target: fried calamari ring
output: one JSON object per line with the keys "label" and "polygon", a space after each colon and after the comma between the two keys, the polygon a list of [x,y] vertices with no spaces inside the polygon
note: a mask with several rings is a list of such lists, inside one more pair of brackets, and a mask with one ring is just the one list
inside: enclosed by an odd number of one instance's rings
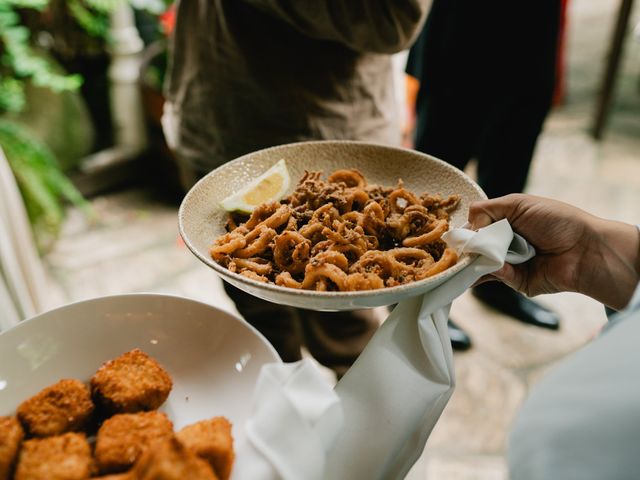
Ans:
{"label": "fried calamari ring", "polygon": [[411,205],[406,208],[402,216],[403,221],[407,222],[409,225],[411,233],[423,233],[423,231],[436,217],[426,208],[421,205]]}
{"label": "fried calamari ring", "polygon": [[348,231],[343,223],[339,226],[343,228],[336,228],[335,224],[332,228],[325,227],[322,231],[322,235],[328,240],[332,241],[337,244],[348,244],[352,241],[358,238],[356,235],[350,234],[354,230]]}
{"label": "fried calamari ring", "polygon": [[342,219],[346,222],[350,222],[354,224],[354,225],[363,226],[364,224],[365,219],[365,215],[363,213],[356,211],[351,211],[347,212],[342,215]]}
{"label": "fried calamari ring", "polygon": [[305,270],[305,276],[302,282],[302,289],[316,290],[319,282],[321,284],[327,281],[336,286],[336,290],[343,291],[346,289],[346,280],[347,274],[337,266],[329,263],[324,263],[320,265],[314,265],[310,263]]}
{"label": "fried calamari ring", "polygon": [[408,266],[417,266],[421,261],[430,260],[433,262],[433,257],[427,252],[418,248],[409,248],[405,247],[403,248],[397,248],[387,251],[386,254],[397,261]]}
{"label": "fried calamari ring", "polygon": [[233,272],[248,270],[252,271],[259,275],[268,276],[273,270],[271,263],[269,261],[259,257],[253,257],[251,258],[235,258],[229,262],[228,269]]}
{"label": "fried calamari ring", "polygon": [[225,234],[215,240],[214,245],[210,249],[210,254],[214,260],[220,260],[225,256],[245,247],[247,243],[243,233],[234,230],[234,231]]}
{"label": "fried calamari ring", "polygon": [[313,244],[325,239],[325,237],[321,235],[325,227],[325,225],[319,222],[311,223],[306,225],[299,230],[299,233],[306,238],[311,240]]}
{"label": "fried calamari ring", "polygon": [[421,197],[422,204],[432,212],[437,219],[448,220],[450,211],[454,210],[458,205],[460,201],[460,195],[452,195],[444,199],[439,195],[429,195],[423,194]]}
{"label": "fried calamari ring", "polygon": [[393,237],[399,240],[402,240],[414,232],[421,232],[425,226],[431,223],[436,218],[420,205],[411,205],[406,207],[402,214],[396,212],[389,215],[386,219],[386,227]]}
{"label": "fried calamari ring", "polygon": [[369,236],[365,235],[361,227],[357,226],[349,229],[345,223],[339,226],[334,226],[334,229],[325,228],[322,233],[329,241],[334,243],[323,249],[337,251],[345,254],[350,260],[355,261],[362,255],[373,247],[378,245]]}
{"label": "fried calamari ring", "polygon": [[241,226],[249,231],[251,231],[265,227],[276,229],[287,222],[291,214],[291,208],[287,205],[281,205],[276,202],[270,202],[256,207],[247,222]]}
{"label": "fried calamari ring", "polygon": [[375,235],[385,227],[384,221],[385,216],[382,208],[378,202],[370,200],[364,207],[363,212],[355,211],[347,212],[342,215],[342,219],[347,222],[350,222],[361,227],[368,233]]}
{"label": "fried calamari ring", "polygon": [[315,244],[312,248],[311,255],[312,257],[316,256],[319,252],[326,251],[332,248],[336,245],[334,241],[328,240],[324,240]]}
{"label": "fried calamari ring", "polygon": [[347,187],[352,188],[356,187],[361,189],[366,187],[367,183],[364,177],[358,170],[352,169],[341,169],[333,172],[328,178],[328,183],[344,183]]}
{"label": "fried calamari ring", "polygon": [[384,222],[385,216],[382,206],[376,201],[372,199],[365,207],[363,211],[364,215],[380,221],[380,222]]}
{"label": "fried calamari ring", "polygon": [[374,290],[384,288],[385,284],[383,280],[377,275],[369,272],[365,273],[356,272],[348,275],[345,282],[347,291]]}
{"label": "fried calamari ring", "polygon": [[313,257],[310,263],[314,265],[317,265],[325,263],[333,264],[342,270],[346,272],[349,267],[349,262],[346,256],[338,251],[332,250],[328,250],[326,251],[322,251]]}
{"label": "fried calamari ring", "polygon": [[282,286],[291,288],[302,289],[302,283],[295,280],[287,270],[278,274],[275,279],[275,285]]}
{"label": "fried calamari ring", "polygon": [[258,256],[267,250],[271,242],[277,234],[277,233],[273,228],[263,227],[258,230],[251,231],[247,236],[252,235],[251,241],[247,241],[247,245],[243,248],[233,252],[234,256],[238,258],[248,258]]}
{"label": "fried calamari ring", "polygon": [[311,246],[311,242],[298,232],[292,231],[285,231],[276,237],[273,247],[273,258],[275,263],[281,270],[296,274],[304,272],[306,266],[310,258]]}
{"label": "fried calamari ring", "polygon": [[405,238],[402,242],[402,245],[406,247],[417,247],[432,243],[437,240],[441,238],[444,233],[448,230],[448,222],[444,220],[439,220],[434,223],[433,228],[428,232],[418,236]]}
{"label": "fried calamari ring", "polygon": [[272,229],[276,229],[286,223],[289,219],[291,215],[291,208],[287,205],[282,205],[269,217],[263,221],[255,227],[256,229],[264,226]]}
{"label": "fried calamari ring", "polygon": [[415,276],[416,280],[421,280],[433,276],[446,270],[452,266],[457,262],[458,256],[454,248],[446,248],[442,256],[438,261],[427,268],[417,272]]}
{"label": "fried calamari ring", "polygon": [[402,187],[395,190],[389,194],[388,199],[390,207],[392,212],[397,213],[403,213],[405,209],[409,206],[414,205],[419,203],[418,198],[414,194]]}
{"label": "fried calamari ring", "polygon": [[455,209],[458,205],[460,201],[460,196],[456,194],[450,196],[444,199],[438,194],[434,195],[430,195],[424,192],[420,197],[422,205],[428,208],[443,208],[449,211]]}
{"label": "fried calamari ring", "polygon": [[297,231],[297,226],[298,222],[294,215],[290,215],[290,216],[285,227],[284,228],[285,231]]}
{"label": "fried calamari ring", "polygon": [[339,210],[334,207],[333,203],[328,203],[314,211],[309,224],[319,223],[325,226],[331,226],[335,220],[337,220],[340,216]]}
{"label": "fried calamari ring", "polygon": [[255,208],[248,219],[243,226],[248,230],[252,230],[258,226],[261,222],[268,218],[276,212],[280,207],[279,203],[275,202],[270,202],[262,204]]}
{"label": "fried calamari ring", "polygon": [[385,252],[379,251],[369,251],[362,255],[358,261],[351,265],[349,272],[352,273],[372,273],[385,280],[389,278],[398,276],[406,271],[406,267],[394,259]]}
{"label": "fried calamari ring", "polygon": [[354,262],[358,259],[367,251],[361,242],[359,245],[355,244],[334,244],[329,247],[328,250],[339,252],[343,254],[348,258],[350,262]]}
{"label": "fried calamari ring", "polygon": [[263,283],[269,283],[269,279],[265,276],[259,274],[251,270],[244,270],[240,272],[240,276],[241,275]]}
{"label": "fried calamari ring", "polygon": [[358,189],[353,189],[346,194],[341,205],[340,210],[344,213],[355,210],[359,210],[363,208],[369,200],[369,195],[362,188],[356,188]]}

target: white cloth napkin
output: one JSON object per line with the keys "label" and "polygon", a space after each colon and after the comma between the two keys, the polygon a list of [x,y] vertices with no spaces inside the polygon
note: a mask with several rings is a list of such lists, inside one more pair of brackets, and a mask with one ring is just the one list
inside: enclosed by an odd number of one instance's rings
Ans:
{"label": "white cloth napkin", "polygon": [[[255,398],[257,409],[247,425],[247,445],[240,446],[233,479],[297,479],[366,480],[403,478],[422,452],[427,439],[451,396],[455,382],[452,351],[447,329],[447,319],[451,303],[479,278],[500,268],[506,261],[519,264],[534,256],[533,248],[513,231],[504,219],[478,231],[456,229],[446,234],[446,242],[461,252],[479,255],[470,265],[430,292],[399,303],[333,391],[312,364],[272,364],[264,367]],[[242,457],[248,450],[252,465],[242,465]]]}
{"label": "white cloth napkin", "polygon": [[338,397],[316,366],[309,359],[294,363],[274,363],[265,365],[261,371],[254,394],[254,412],[245,425],[245,440],[236,447],[237,454],[232,479],[264,480],[271,479],[296,480],[322,480],[325,469],[326,453],[343,424],[342,408]]}

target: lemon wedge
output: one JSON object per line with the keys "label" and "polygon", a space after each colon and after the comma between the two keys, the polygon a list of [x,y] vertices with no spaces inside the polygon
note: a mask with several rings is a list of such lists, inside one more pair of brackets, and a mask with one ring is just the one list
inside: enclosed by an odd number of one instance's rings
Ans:
{"label": "lemon wedge", "polygon": [[271,201],[277,201],[284,197],[290,185],[290,178],[285,161],[281,159],[264,173],[242,189],[226,198],[221,202],[221,206],[227,211],[236,211],[249,214],[260,204]]}

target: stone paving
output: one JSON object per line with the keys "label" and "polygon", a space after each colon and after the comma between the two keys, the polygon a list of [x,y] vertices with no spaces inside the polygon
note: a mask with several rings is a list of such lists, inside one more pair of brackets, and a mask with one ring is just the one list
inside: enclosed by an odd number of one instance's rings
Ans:
{"label": "stone paving", "polygon": [[[601,304],[576,294],[542,295],[538,300],[560,312],[563,320],[561,331],[551,332],[524,325],[491,310],[466,294],[454,302],[451,316],[473,336],[474,348],[464,353],[455,353],[457,388],[431,438],[423,455],[408,475],[408,479],[501,480],[508,477],[504,456],[509,425],[531,386],[555,363],[593,338],[606,321]],[[640,220],[640,94],[638,90],[640,43],[630,38],[609,129],[603,142],[594,143],[587,133],[594,107],[596,90],[617,4],[595,0],[572,0],[569,11],[568,94],[565,105],[554,110],[540,140],[532,168],[528,192],[567,201],[599,215],[635,223]],[[75,300],[117,293],[147,291],[177,294],[209,302],[230,310],[235,308],[222,292],[220,280],[185,248],[177,232],[177,203],[151,187],[138,187],[94,198],[92,202],[98,220],[90,222],[77,211],[71,211],[60,240],[53,251],[46,256],[53,306]]]}

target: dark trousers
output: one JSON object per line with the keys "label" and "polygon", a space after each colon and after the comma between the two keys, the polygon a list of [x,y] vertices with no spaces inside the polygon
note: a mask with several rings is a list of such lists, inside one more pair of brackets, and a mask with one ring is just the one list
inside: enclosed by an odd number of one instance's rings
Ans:
{"label": "dark trousers", "polygon": [[248,294],[224,281],[225,291],[234,302],[240,314],[269,340],[285,362],[293,362],[301,359],[301,348],[306,347],[311,355],[320,363],[332,369],[340,376],[351,366],[375,332],[379,324],[373,310],[360,310],[348,312],[321,312],[300,309],[268,302]]}
{"label": "dark trousers", "polygon": [[490,198],[523,191],[537,139],[551,105],[554,86],[560,7],[560,0],[541,0],[522,2],[495,0],[487,2],[475,0],[435,0],[423,31],[410,52],[407,72],[421,81],[416,106],[417,120],[415,148],[439,158],[461,169],[474,157],[478,162],[478,182]]}

